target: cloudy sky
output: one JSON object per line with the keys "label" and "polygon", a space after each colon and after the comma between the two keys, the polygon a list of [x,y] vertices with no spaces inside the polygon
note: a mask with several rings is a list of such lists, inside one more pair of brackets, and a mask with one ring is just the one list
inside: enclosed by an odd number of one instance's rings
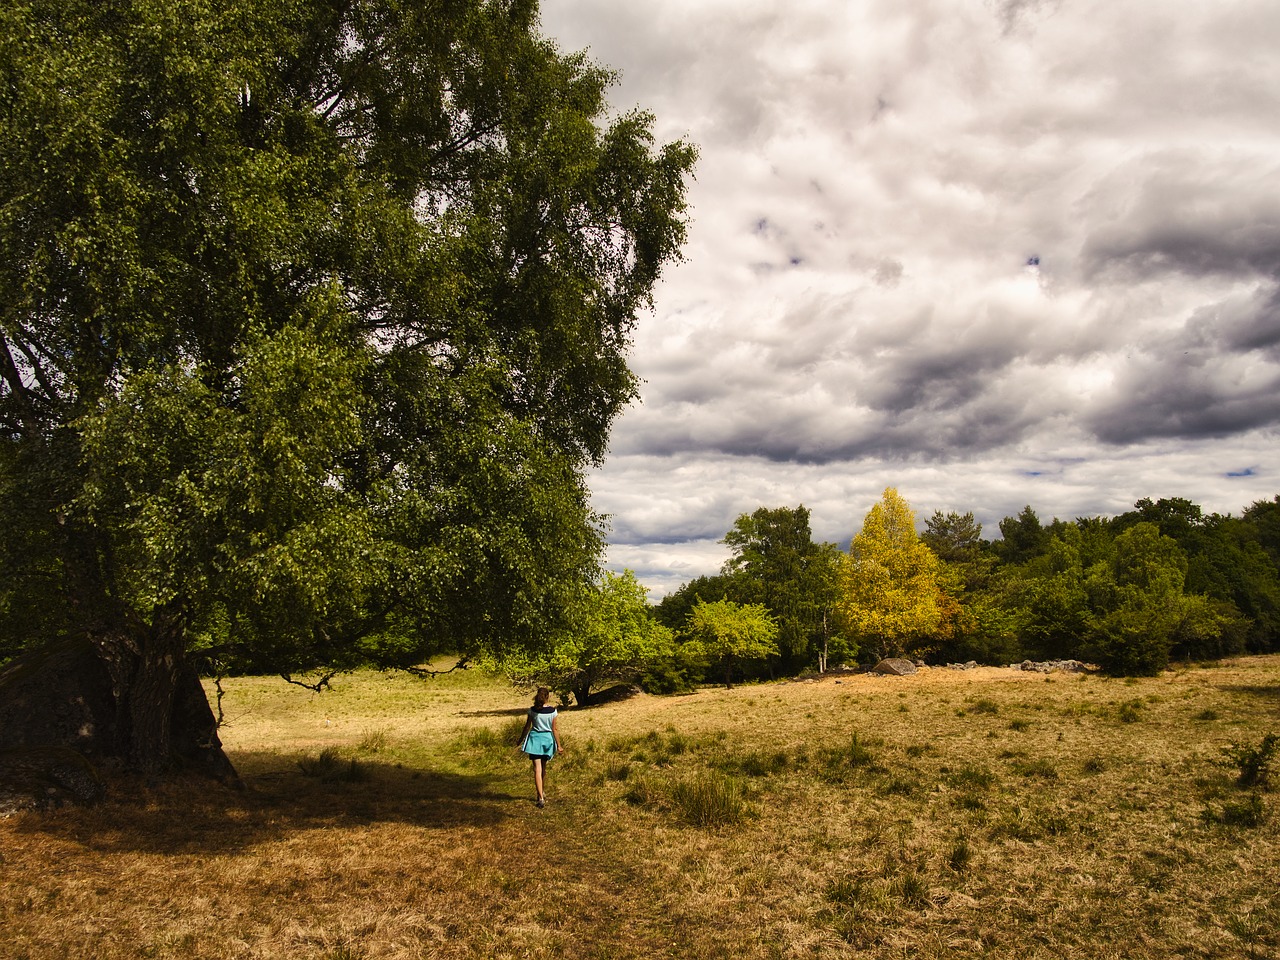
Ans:
{"label": "cloudy sky", "polygon": [[544,32],[622,72],[614,105],[650,109],[661,139],[688,138],[700,148],[686,261],[668,272],[637,332],[632,366],[643,379],[642,400],[618,422],[608,462],[591,480],[597,509],[612,516],[609,566],[634,569],[656,599],[694,576],[715,572],[728,554],[718,542],[739,514],[763,506],[809,506],[816,538],[846,545],[886,486],[896,486],[923,522],[936,510],[973,511],[991,538],[999,521],[1030,503],[1042,519],[1121,513],[1141,497],[1185,497],[1224,514],[1280,492],[1280,5],[1272,0],[766,0],[542,0]]}

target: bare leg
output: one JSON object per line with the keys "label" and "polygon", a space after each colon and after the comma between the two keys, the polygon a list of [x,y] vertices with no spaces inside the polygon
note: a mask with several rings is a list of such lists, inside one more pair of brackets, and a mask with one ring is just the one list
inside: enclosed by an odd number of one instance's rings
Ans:
{"label": "bare leg", "polygon": [[545,760],[540,758],[532,758],[534,781],[537,801],[541,803],[545,802],[544,784],[545,764]]}

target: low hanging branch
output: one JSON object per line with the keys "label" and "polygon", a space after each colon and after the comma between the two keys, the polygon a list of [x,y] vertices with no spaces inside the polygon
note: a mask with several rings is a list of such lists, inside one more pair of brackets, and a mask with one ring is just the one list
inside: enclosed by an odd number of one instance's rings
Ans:
{"label": "low hanging branch", "polygon": [[304,680],[294,679],[290,674],[282,673],[281,676],[287,683],[305,688],[313,691],[317,693],[323,692],[324,689],[331,688],[330,680],[341,671],[333,670],[323,675],[318,681],[310,682]]}
{"label": "low hanging branch", "polygon": [[446,670],[437,670],[421,667],[402,667],[401,669],[412,675],[420,677],[429,677],[433,678],[451,673],[460,669],[464,670],[469,668],[470,664],[470,658],[463,656],[453,666]]}

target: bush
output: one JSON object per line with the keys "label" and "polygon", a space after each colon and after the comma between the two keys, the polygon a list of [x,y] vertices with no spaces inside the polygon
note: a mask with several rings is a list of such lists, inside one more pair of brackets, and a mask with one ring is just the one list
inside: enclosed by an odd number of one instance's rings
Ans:
{"label": "bush", "polygon": [[637,679],[638,684],[645,693],[656,695],[672,695],[692,692],[696,687],[696,682],[690,676],[689,666],[672,657],[649,665]]}
{"label": "bush", "polygon": [[1272,769],[1280,749],[1280,737],[1273,733],[1268,733],[1256,747],[1235,743],[1223,748],[1224,764],[1238,768],[1237,785],[1243,788],[1252,787],[1268,789],[1270,785]]}

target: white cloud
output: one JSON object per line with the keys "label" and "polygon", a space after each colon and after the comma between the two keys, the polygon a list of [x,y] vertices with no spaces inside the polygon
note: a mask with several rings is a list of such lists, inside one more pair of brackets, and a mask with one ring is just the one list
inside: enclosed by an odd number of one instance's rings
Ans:
{"label": "white cloud", "polygon": [[661,139],[686,136],[701,149],[686,262],[670,270],[636,336],[633,366],[644,380],[643,402],[619,420],[609,461],[593,481],[597,507],[614,516],[610,564],[632,566],[657,593],[720,566],[724,549],[715,543],[741,511],[803,502],[812,509],[816,535],[844,543],[886,485],[896,485],[924,518],[935,509],[975,510],[992,536],[998,520],[1029,503],[1044,517],[1115,513],[1142,496],[1182,496],[1224,513],[1280,491],[1280,217],[1280,59],[1280,7],[1264,0],[1204,4],[939,0],[660,0],[640,6],[601,0],[543,0],[544,28],[567,49],[583,48],[623,73],[614,103],[653,110]]}

